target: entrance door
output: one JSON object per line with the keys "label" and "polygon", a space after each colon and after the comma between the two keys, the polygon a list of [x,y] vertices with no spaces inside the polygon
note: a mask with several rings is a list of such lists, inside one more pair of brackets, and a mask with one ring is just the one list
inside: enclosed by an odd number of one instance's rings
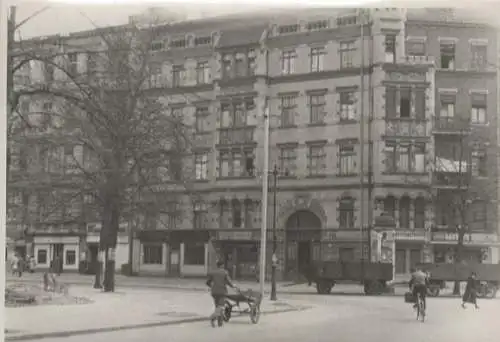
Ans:
{"label": "entrance door", "polygon": [[297,257],[299,268],[299,272],[303,272],[305,268],[311,264],[312,260],[312,249],[311,242],[307,241],[299,241],[298,244]]}
{"label": "entrance door", "polygon": [[88,268],[87,272],[94,275],[97,269],[98,259],[98,244],[93,244],[95,243],[90,244],[89,242],[88,247],[89,256],[88,259],[88,263],[87,268]]}
{"label": "entrance door", "polygon": [[57,244],[53,244],[53,249],[52,262],[54,262],[57,258],[58,262],[58,270],[55,270],[59,272],[59,273],[63,271],[63,260],[64,244],[58,243]]}
{"label": "entrance door", "polygon": [[395,261],[396,265],[396,274],[405,274],[406,268],[406,250],[404,249],[397,249],[395,258],[396,257]]}

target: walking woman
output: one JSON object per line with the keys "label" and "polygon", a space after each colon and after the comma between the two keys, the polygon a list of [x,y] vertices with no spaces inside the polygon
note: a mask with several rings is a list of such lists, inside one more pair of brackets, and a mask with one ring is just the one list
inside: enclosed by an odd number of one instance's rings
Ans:
{"label": "walking woman", "polygon": [[479,308],[477,304],[477,288],[478,284],[476,272],[472,272],[467,281],[467,283],[465,291],[462,300],[462,308],[466,309],[465,303],[469,303],[474,304],[476,309],[480,309]]}

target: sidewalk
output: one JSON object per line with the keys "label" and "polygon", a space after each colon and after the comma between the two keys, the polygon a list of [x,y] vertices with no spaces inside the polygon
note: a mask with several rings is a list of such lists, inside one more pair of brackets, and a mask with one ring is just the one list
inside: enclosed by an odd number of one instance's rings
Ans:
{"label": "sidewalk", "polygon": [[[71,295],[87,297],[95,302],[91,304],[67,305],[61,306],[53,305],[30,306],[5,309],[6,315],[6,340],[17,340],[38,339],[46,337],[63,337],[101,332],[106,332],[201,321],[205,320],[212,313],[213,303],[209,293],[170,291],[166,292],[131,289],[110,293],[103,293],[97,290],[86,288],[79,286],[73,286],[70,291]],[[272,302],[264,300],[261,307],[262,315],[303,310],[311,307],[302,301],[282,301]],[[241,304],[243,310],[247,304]]]}

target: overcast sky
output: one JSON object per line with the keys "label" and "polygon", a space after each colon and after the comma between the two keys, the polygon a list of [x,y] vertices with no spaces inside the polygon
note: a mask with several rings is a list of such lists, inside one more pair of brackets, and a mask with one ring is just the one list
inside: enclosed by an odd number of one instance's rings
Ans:
{"label": "overcast sky", "polygon": [[[380,0],[262,0],[237,0],[233,2],[229,0],[170,0],[176,2],[170,5],[155,3],[144,4],[147,0],[64,0],[74,4],[59,3],[47,0],[9,0],[18,4],[17,17],[17,23],[41,9],[50,6],[47,10],[27,22],[20,30],[21,37],[25,39],[30,37],[72,32],[92,29],[96,26],[103,26],[123,24],[127,22],[130,15],[136,15],[147,10],[150,6],[161,6],[192,19],[201,17],[221,15],[239,12],[248,12],[262,9],[266,6],[304,6],[319,6],[332,5],[354,7],[366,5],[409,7],[432,7],[467,6],[472,10],[469,0],[398,0],[394,1]],[[500,0],[496,0],[492,3],[487,0],[475,0],[474,11],[496,16],[499,11],[491,9],[497,7]],[[109,4],[88,4],[92,3],[106,2]]]}

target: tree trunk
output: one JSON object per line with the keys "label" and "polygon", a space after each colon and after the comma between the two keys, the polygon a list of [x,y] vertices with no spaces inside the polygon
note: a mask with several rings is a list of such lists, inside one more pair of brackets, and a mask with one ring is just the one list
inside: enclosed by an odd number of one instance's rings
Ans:
{"label": "tree trunk", "polygon": [[117,199],[111,201],[110,205],[109,218],[109,224],[106,228],[107,232],[107,240],[108,242],[106,250],[106,259],[104,277],[104,292],[114,292],[115,288],[115,251],[117,242],[117,238],[119,226],[120,216],[120,211],[118,201]]}

